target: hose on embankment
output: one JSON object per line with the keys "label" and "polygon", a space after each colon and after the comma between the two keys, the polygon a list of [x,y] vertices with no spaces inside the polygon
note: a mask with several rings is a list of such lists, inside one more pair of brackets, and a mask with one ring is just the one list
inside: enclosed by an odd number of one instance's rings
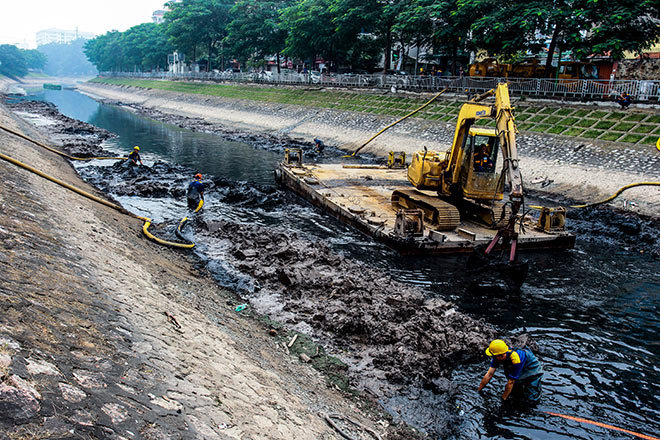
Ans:
{"label": "hose on embankment", "polygon": [[15,159],[0,153],[0,159],[4,160],[22,168],[59,185],[87,198],[101,204],[116,210],[119,212],[144,221],[142,230],[146,237],[155,242],[164,245],[172,247],[189,249],[194,247],[195,243],[180,243],[164,240],[157,237],[150,233],[148,229],[153,221],[149,218],[137,215],[116,204],[110,202],[47,174],[35,168],[21,162]]}
{"label": "hose on embankment", "polygon": [[127,160],[127,157],[84,157],[86,158],[76,157],[72,156],[60,151],[53,148],[29,137],[21,133],[6,127],[0,125],[0,129],[1,129],[13,135],[21,138],[37,145],[59,155],[71,160],[83,161],[90,160]]}
{"label": "hose on embankment", "polygon": [[[569,208],[577,209],[597,206],[606,203],[615,199],[622,193],[628,189],[639,186],[660,186],[660,182],[639,182],[631,184],[622,187],[612,195],[602,200],[596,202],[579,205],[570,205]],[[537,205],[530,205],[529,208],[540,210],[545,209],[545,207]]]}
{"label": "hose on embankment", "polygon": [[441,95],[449,89],[445,88],[424,104],[418,108],[407,114],[398,120],[389,125],[382,129],[368,140],[361,145],[352,153],[342,157],[355,157],[360,150],[361,150],[374,139],[385,131],[406,119],[417,113],[425,108],[437,99]]}

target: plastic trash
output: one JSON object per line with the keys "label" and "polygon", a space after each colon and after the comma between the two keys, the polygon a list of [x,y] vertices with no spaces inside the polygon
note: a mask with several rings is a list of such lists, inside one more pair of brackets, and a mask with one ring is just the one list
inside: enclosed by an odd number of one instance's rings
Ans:
{"label": "plastic trash", "polygon": [[236,306],[235,310],[236,312],[240,312],[244,310],[247,306],[247,304],[241,304],[237,306]]}

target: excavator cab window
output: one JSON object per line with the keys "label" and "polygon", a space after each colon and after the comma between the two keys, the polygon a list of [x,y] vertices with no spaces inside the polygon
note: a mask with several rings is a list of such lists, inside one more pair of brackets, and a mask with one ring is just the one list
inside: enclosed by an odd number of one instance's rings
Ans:
{"label": "excavator cab window", "polygon": [[494,173],[496,169],[497,157],[499,144],[499,140],[497,136],[477,135],[470,135],[468,141],[471,148],[473,160],[473,167],[475,172]]}

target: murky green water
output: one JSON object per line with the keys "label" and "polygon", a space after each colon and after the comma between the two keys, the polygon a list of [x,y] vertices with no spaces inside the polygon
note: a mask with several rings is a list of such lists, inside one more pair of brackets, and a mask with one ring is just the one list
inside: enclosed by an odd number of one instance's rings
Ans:
{"label": "murky green water", "polygon": [[[434,432],[438,438],[572,439],[632,438],[629,434],[551,416],[542,411],[550,411],[607,423],[645,434],[659,436],[660,429],[660,264],[650,256],[616,244],[579,239],[575,250],[557,253],[537,253],[529,256],[532,262],[530,276],[519,295],[503,295],[495,285],[471,292],[464,287],[463,257],[404,259],[333,221],[322,213],[292,199],[290,206],[283,210],[257,212],[240,208],[214,207],[210,199],[205,214],[271,225],[325,240],[352,256],[387,270],[400,280],[421,286],[430,293],[454,301],[461,310],[482,318],[499,328],[504,336],[524,331],[532,334],[539,346],[538,356],[545,368],[544,396],[538,408],[524,412],[500,412],[498,399],[505,381],[500,372],[483,397],[475,392],[488,363],[461,365],[452,377],[461,384],[455,394],[455,411],[449,414],[434,408],[443,398],[425,390],[407,390],[382,402],[385,406],[408,421],[433,432],[440,418],[451,417],[455,428],[452,432]],[[110,141],[111,147],[125,153],[135,145],[140,145],[147,161],[159,159],[175,162],[209,175],[269,184],[280,154],[256,149],[248,144],[226,141],[217,136],[192,132],[142,118],[120,108],[99,104],[73,91],[45,91],[36,98],[54,102],[63,113],[112,131],[120,136]],[[185,210],[181,201],[161,203],[133,200],[134,207],[175,219]]]}

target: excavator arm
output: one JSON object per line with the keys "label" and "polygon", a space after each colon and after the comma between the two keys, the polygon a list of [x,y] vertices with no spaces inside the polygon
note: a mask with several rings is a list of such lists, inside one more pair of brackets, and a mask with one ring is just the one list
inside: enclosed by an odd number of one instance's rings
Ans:
{"label": "excavator arm", "polygon": [[499,83],[495,92],[495,104],[494,108],[496,123],[496,130],[499,137],[504,163],[503,172],[510,187],[509,194],[509,202],[511,206],[511,212],[506,226],[500,228],[485,250],[487,256],[502,239],[504,246],[510,245],[509,262],[514,263],[517,258],[517,244],[518,234],[515,230],[518,212],[524,201],[523,188],[515,137],[516,131],[514,114],[510,101],[507,84]]}

